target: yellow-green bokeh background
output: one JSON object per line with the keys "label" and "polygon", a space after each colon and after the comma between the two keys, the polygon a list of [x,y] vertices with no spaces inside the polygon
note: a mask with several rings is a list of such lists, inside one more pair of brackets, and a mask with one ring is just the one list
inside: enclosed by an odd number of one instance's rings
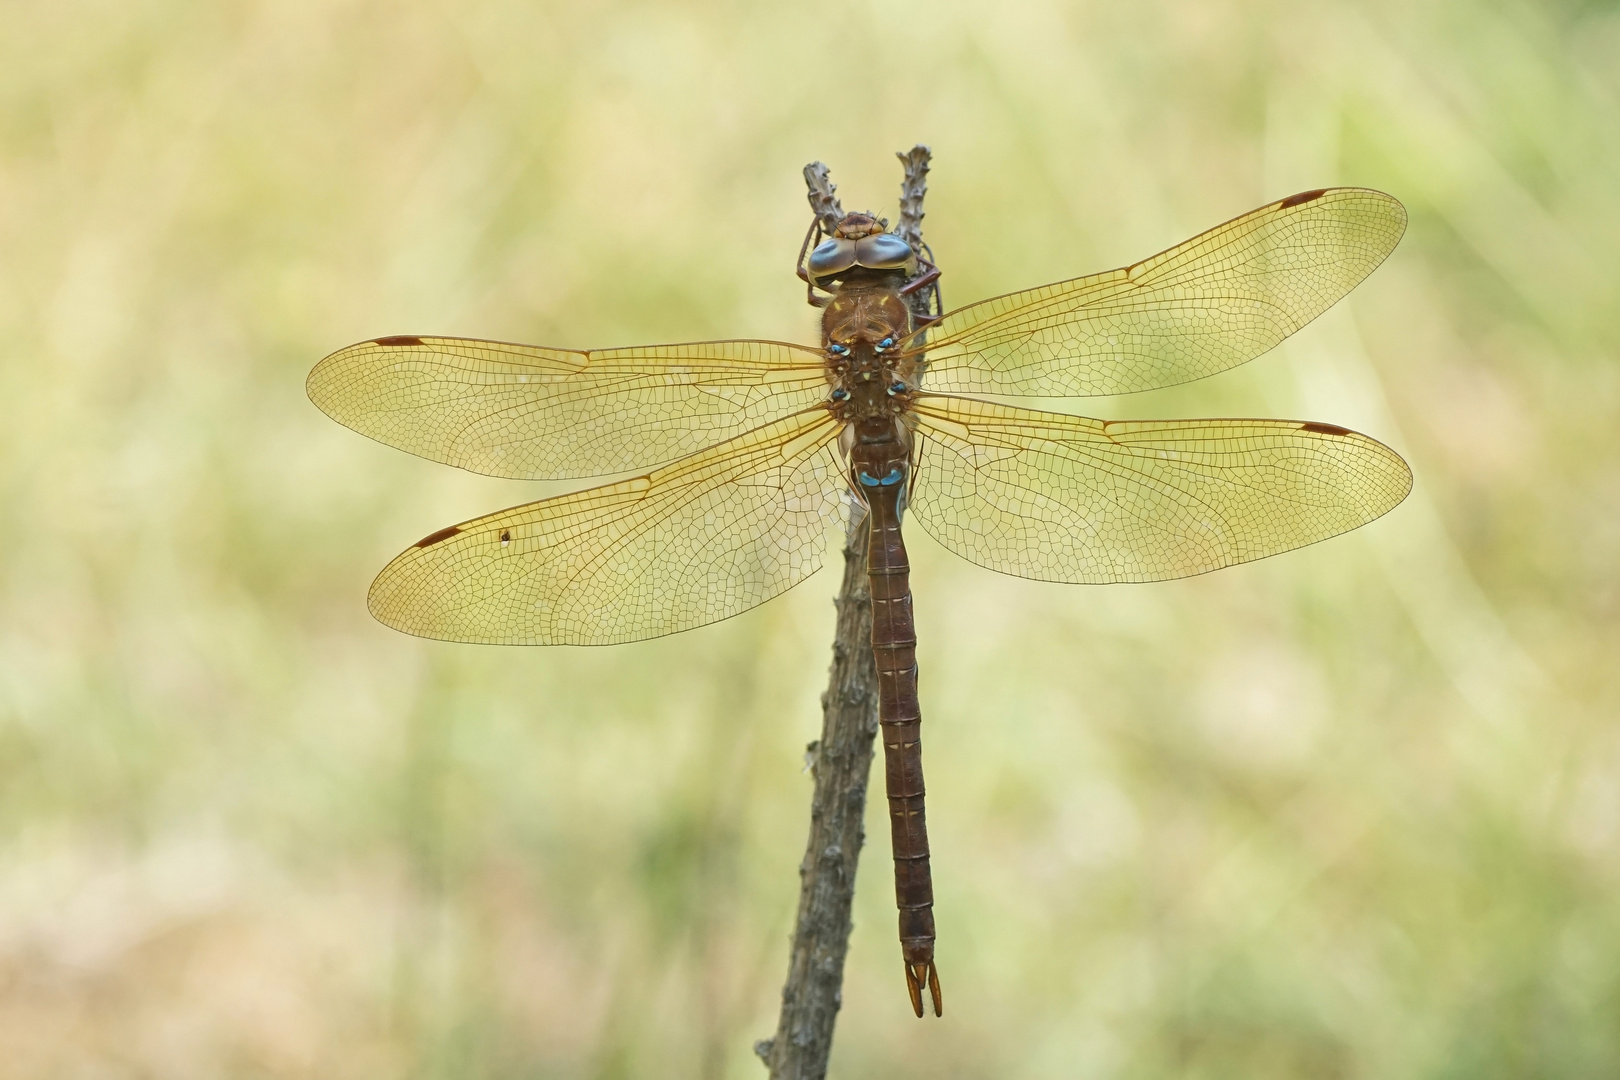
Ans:
{"label": "yellow-green bokeh background", "polygon": [[818,732],[836,573],[730,622],[656,642],[602,649],[500,649],[420,642],[369,620],[364,589],[388,557],[429,530],[560,488],[486,479],[407,457],[336,426],[304,399],[303,376],[325,352],[376,334],[441,333],[586,347],[729,336],[811,339],[814,321],[790,268],[807,220],[800,166],[825,159],[848,206],[894,214],[899,150],[924,140],[936,151],[926,226],[951,304],[1129,262],[1269,200],[1312,186],[1363,183],[1404,199],[1412,224],[1389,263],[1292,343],[1236,372],[1171,392],[1062,406],[1101,416],[1277,415],[1356,426],[1406,454],[1418,487],[1390,516],[1344,539],[1187,582],[1091,589],[1018,581],[967,566],[912,530],[946,1018],[914,1021],[903,992],[882,816],[872,816],[832,1073],[837,1077],[1592,1078],[1620,1076],[1620,309],[1620,11],[1595,2],[687,3],[74,2],[0,8],[0,1077],[753,1077],[750,1043],[773,1030],[810,798],[802,748]]}

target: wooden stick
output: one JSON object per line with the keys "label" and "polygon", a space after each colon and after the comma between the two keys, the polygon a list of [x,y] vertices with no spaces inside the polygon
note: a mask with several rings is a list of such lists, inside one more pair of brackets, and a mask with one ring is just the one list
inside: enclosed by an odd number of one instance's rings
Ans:
{"label": "wooden stick", "polygon": [[[829,686],[822,698],[823,728],[821,738],[809,747],[814,778],[809,841],[800,869],[801,893],[776,1036],[755,1043],[755,1051],[768,1066],[772,1080],[824,1080],[841,993],[859,854],[865,839],[863,820],[878,717],[877,674],[871,646],[872,607],[867,574],[868,532],[863,508],[854,500],[844,547],[844,577],[836,605],[837,619]],[[900,156],[907,169],[902,192],[901,228],[908,242],[920,247],[921,205],[929,155],[926,146]],[[825,164],[806,165],[805,174],[812,210],[826,228],[843,215]]]}

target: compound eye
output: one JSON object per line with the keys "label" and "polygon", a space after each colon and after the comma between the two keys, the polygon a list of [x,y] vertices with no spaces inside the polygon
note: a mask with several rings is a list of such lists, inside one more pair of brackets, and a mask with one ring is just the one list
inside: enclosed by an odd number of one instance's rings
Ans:
{"label": "compound eye", "polygon": [[901,237],[892,233],[876,233],[857,240],[854,254],[855,260],[859,265],[874,269],[896,269],[911,270],[915,265],[915,256],[908,243]]}
{"label": "compound eye", "polygon": [[831,238],[818,245],[812,252],[807,261],[808,271],[811,277],[818,279],[845,271],[856,265],[856,242],[850,239],[840,238]]}
{"label": "compound eye", "polygon": [[850,398],[850,393],[845,389],[841,387],[834,389],[830,395],[831,400],[838,403],[846,401]]}
{"label": "compound eye", "polygon": [[828,346],[827,351],[832,357],[842,358],[850,355],[850,349],[844,345],[835,343]]}
{"label": "compound eye", "polygon": [[897,380],[889,386],[887,392],[890,396],[894,396],[905,393],[908,389],[906,384],[902,381]]}
{"label": "compound eye", "polygon": [[891,336],[883,339],[879,342],[876,347],[878,351],[886,351],[893,348],[895,344],[895,339]]}

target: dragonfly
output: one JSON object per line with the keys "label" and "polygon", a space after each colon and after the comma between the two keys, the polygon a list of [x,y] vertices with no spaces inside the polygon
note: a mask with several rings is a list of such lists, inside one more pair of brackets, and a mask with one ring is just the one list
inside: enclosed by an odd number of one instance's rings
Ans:
{"label": "dragonfly", "polygon": [[1004,405],[991,397],[1079,398],[1149,391],[1217,374],[1265,353],[1334,304],[1383,262],[1402,236],[1407,216],[1399,200],[1376,190],[1346,187],[1306,191],[1263,206],[1133,265],[988,299],[947,312],[915,314],[908,300],[940,276],[925,253],[871,214],[849,214],[805,241],[798,268],[822,314],[819,344],[736,339],[585,351],[449,337],[394,335],[357,343],[321,359],[306,381],[310,399],[333,419],[376,440],[435,461],[498,477],[550,480],[635,475],[450,525],[419,540],[385,566],[368,591],[368,610],[386,626],[431,639],[516,645],[608,645],[682,632],[740,614],[796,586],[820,567],[829,534],[845,513],[864,514],[901,951],[913,1011],[942,1014],[922,767],[915,631],[903,521],[916,523],[951,552],[992,571],[1057,583],[1149,582],[1195,575],[1289,551],[1348,531],[1382,516],[1408,495],[1412,474],[1400,456],[1376,440],[1332,423],[1268,419],[1102,420]]}

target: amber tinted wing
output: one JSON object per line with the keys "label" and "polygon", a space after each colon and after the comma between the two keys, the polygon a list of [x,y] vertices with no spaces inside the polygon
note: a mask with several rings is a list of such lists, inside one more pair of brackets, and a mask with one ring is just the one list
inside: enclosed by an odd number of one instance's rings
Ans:
{"label": "amber tinted wing", "polygon": [[1331,425],[1292,421],[1236,419],[1107,422],[930,395],[917,401],[918,461],[910,514],[948,549],[979,565],[1017,576],[1070,583],[1144,582],[1194,575],[1301,547],[1368,523],[1397,505],[1411,489],[1411,473],[1397,453],[1365,436]]}
{"label": "amber tinted wing", "polygon": [[1368,189],[1342,188],[1303,193],[1260,208],[1132,266],[991,299],[951,312],[927,330],[927,388],[935,391],[1008,395],[1081,396],[1122,394],[1182,383],[1229,369],[1269,350],[1332,305],[1377,267],[1396,245],[1406,226],[1405,208],[1391,196]]}
{"label": "amber tinted wing", "polygon": [[821,409],[775,422],[636,478],[501,511],[433,534],[395,558],[372,583],[367,606],[381,622],[407,633],[446,640],[504,644],[612,644],[675,633],[735,615],[784,591],[820,567],[823,532],[839,512],[841,476],[832,442],[838,425]]}
{"label": "amber tinted wing", "polygon": [[716,341],[583,352],[467,339],[428,337],[388,337],[351,345],[321,360],[307,379],[308,396],[329,416],[361,433],[423,457],[490,475],[528,479],[557,479],[601,475],[657,466],[816,403],[827,395],[821,353],[800,346],[764,341]]}

